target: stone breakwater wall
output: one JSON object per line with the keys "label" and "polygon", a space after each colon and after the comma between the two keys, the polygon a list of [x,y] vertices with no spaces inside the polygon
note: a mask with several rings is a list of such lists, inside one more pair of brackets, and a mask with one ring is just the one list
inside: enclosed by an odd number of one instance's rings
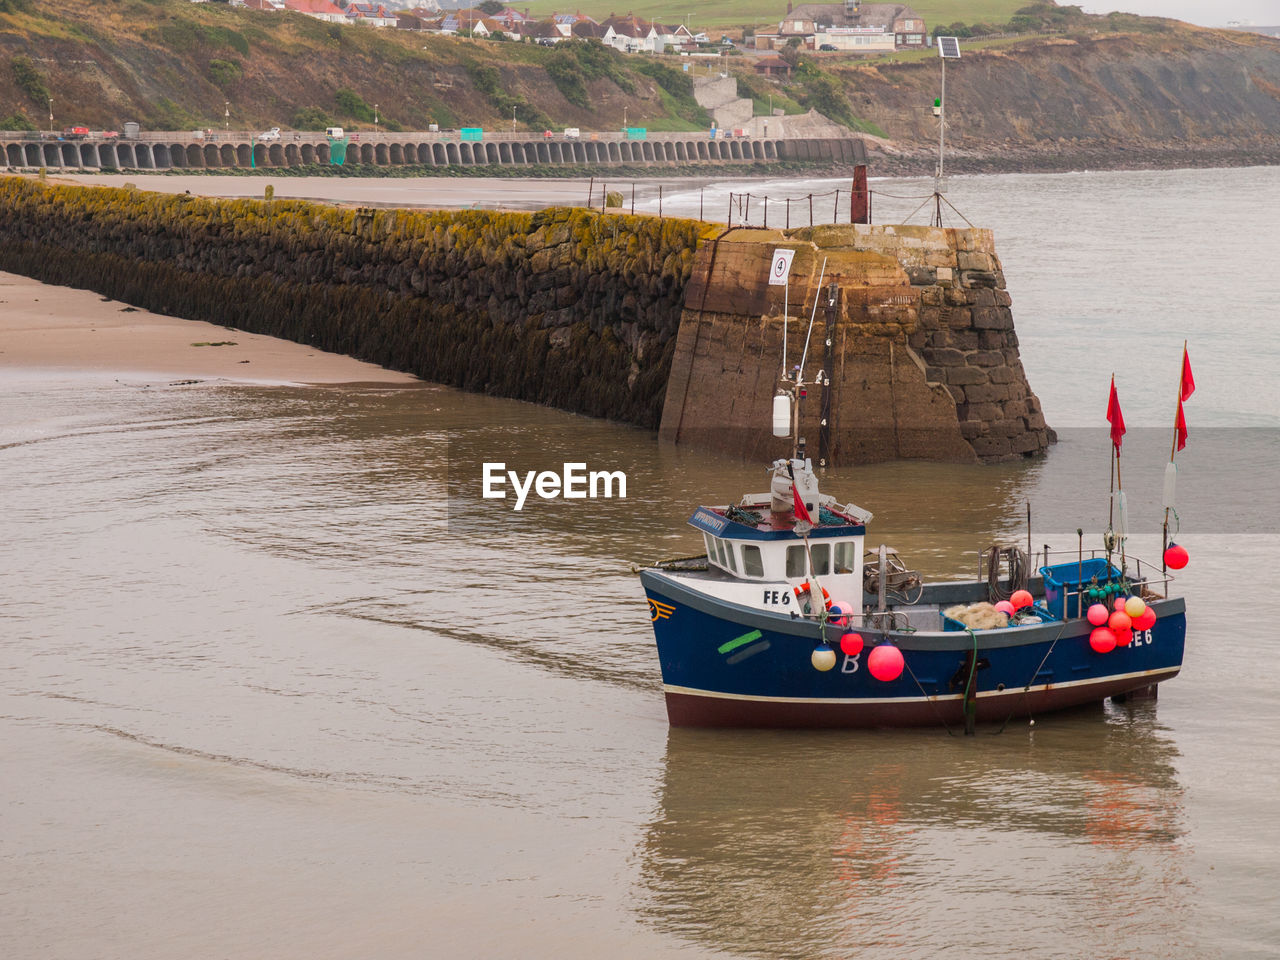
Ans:
{"label": "stone breakwater wall", "polygon": [[[510,397],[653,428],[665,439],[760,460],[782,455],[790,445],[771,436],[771,403],[783,370],[784,331],[789,366],[800,361],[815,295],[822,294],[805,376],[827,375],[802,406],[801,430],[816,455],[820,438],[832,465],[899,458],[965,461],[1006,459],[1041,452],[1052,438],[1022,368],[1004,279],[989,231],[852,225],[774,231],[724,228],[720,224],[559,208],[532,213],[352,209],[294,200],[222,200],[121,189],[57,185],[30,178],[0,177],[0,269],[86,289],[158,312],[299,341],[471,391]],[[780,246],[795,249],[785,323],[782,287],[766,283],[773,250]]]}
{"label": "stone breakwater wall", "polygon": [[[695,444],[762,460],[785,454],[790,443],[771,436],[771,403],[783,371],[784,338],[788,369],[801,361],[816,294],[819,301],[804,378],[830,382],[810,387],[800,411],[800,431],[812,455],[835,465],[902,458],[962,461],[1009,459],[1041,452],[1053,439],[1021,364],[1009,297],[990,231],[901,226],[841,225],[785,231],[733,230],[702,249],[695,267],[673,360],[660,432],[667,442]],[[772,252],[779,247],[795,250],[787,297],[789,319],[784,323],[784,287],[766,284]]]}
{"label": "stone breakwater wall", "polygon": [[0,177],[0,268],[57,284],[86,288],[147,309],[306,343],[471,391],[520,399],[656,428],[686,288],[698,244],[720,228],[700,222],[559,208],[536,212],[358,210],[292,200],[222,200],[121,189],[53,185],[29,178]]}

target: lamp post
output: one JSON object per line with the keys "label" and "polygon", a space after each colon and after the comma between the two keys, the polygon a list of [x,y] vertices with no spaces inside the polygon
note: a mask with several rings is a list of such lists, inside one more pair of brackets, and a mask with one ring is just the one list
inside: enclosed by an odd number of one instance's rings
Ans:
{"label": "lamp post", "polygon": [[48,102],[49,106],[49,128],[51,134],[53,131],[54,116],[53,111],[53,99],[49,98]]}
{"label": "lamp post", "polygon": [[517,117],[517,108],[513,105],[512,131],[514,136],[516,131]]}
{"label": "lamp post", "polygon": [[224,101],[224,130],[229,131],[229,101]]}
{"label": "lamp post", "polygon": [[378,127],[379,121],[378,110],[378,106],[375,102],[374,109],[374,113],[375,133],[380,132]]}

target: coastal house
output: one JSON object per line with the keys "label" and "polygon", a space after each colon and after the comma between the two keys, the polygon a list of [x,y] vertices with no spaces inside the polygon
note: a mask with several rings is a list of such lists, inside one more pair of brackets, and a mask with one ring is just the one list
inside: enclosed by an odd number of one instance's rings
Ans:
{"label": "coastal house", "polygon": [[775,55],[759,57],[754,66],[756,73],[763,76],[789,78],[791,73],[791,65],[781,58]]}
{"label": "coastal house", "polygon": [[273,12],[280,12],[286,10],[283,0],[233,0],[233,5],[256,11]]}
{"label": "coastal house", "polygon": [[343,24],[348,22],[347,13],[328,0],[282,0],[286,10],[302,14],[326,22]]}
{"label": "coastal house", "polygon": [[376,27],[394,27],[397,23],[397,17],[389,12],[384,4],[375,3],[352,2],[347,9],[348,21]]}
{"label": "coastal house", "polygon": [[775,30],[758,30],[755,39],[757,49],[780,49],[796,38],[808,49],[832,49],[858,53],[873,53],[906,49],[922,49],[930,45],[924,19],[908,5],[899,3],[863,3],[858,0],[844,0],[844,3],[810,3],[793,6],[788,2],[787,13]]}

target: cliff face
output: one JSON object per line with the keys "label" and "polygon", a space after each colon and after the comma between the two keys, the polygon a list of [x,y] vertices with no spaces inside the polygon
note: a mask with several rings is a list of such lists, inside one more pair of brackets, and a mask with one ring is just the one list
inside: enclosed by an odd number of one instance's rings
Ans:
{"label": "cliff face", "polygon": [[[963,50],[962,60],[947,64],[948,169],[960,172],[993,169],[1118,166],[1189,162],[1280,162],[1280,41],[1252,34],[1182,28],[1163,33],[1029,41],[998,50]],[[940,66],[936,58],[843,69],[841,74],[854,109],[883,128],[892,140],[881,163],[872,158],[872,169],[885,173],[893,162],[915,161],[922,172],[931,172],[937,149],[937,123],[930,108],[940,86]]]}

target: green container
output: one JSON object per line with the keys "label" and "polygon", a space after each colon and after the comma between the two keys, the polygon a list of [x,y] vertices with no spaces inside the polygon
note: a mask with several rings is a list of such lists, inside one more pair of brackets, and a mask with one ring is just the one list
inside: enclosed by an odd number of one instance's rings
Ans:
{"label": "green container", "polygon": [[460,140],[465,141],[483,141],[483,128],[460,128]]}
{"label": "green container", "polygon": [[631,140],[647,140],[647,128],[630,128],[626,128],[626,139]]}

